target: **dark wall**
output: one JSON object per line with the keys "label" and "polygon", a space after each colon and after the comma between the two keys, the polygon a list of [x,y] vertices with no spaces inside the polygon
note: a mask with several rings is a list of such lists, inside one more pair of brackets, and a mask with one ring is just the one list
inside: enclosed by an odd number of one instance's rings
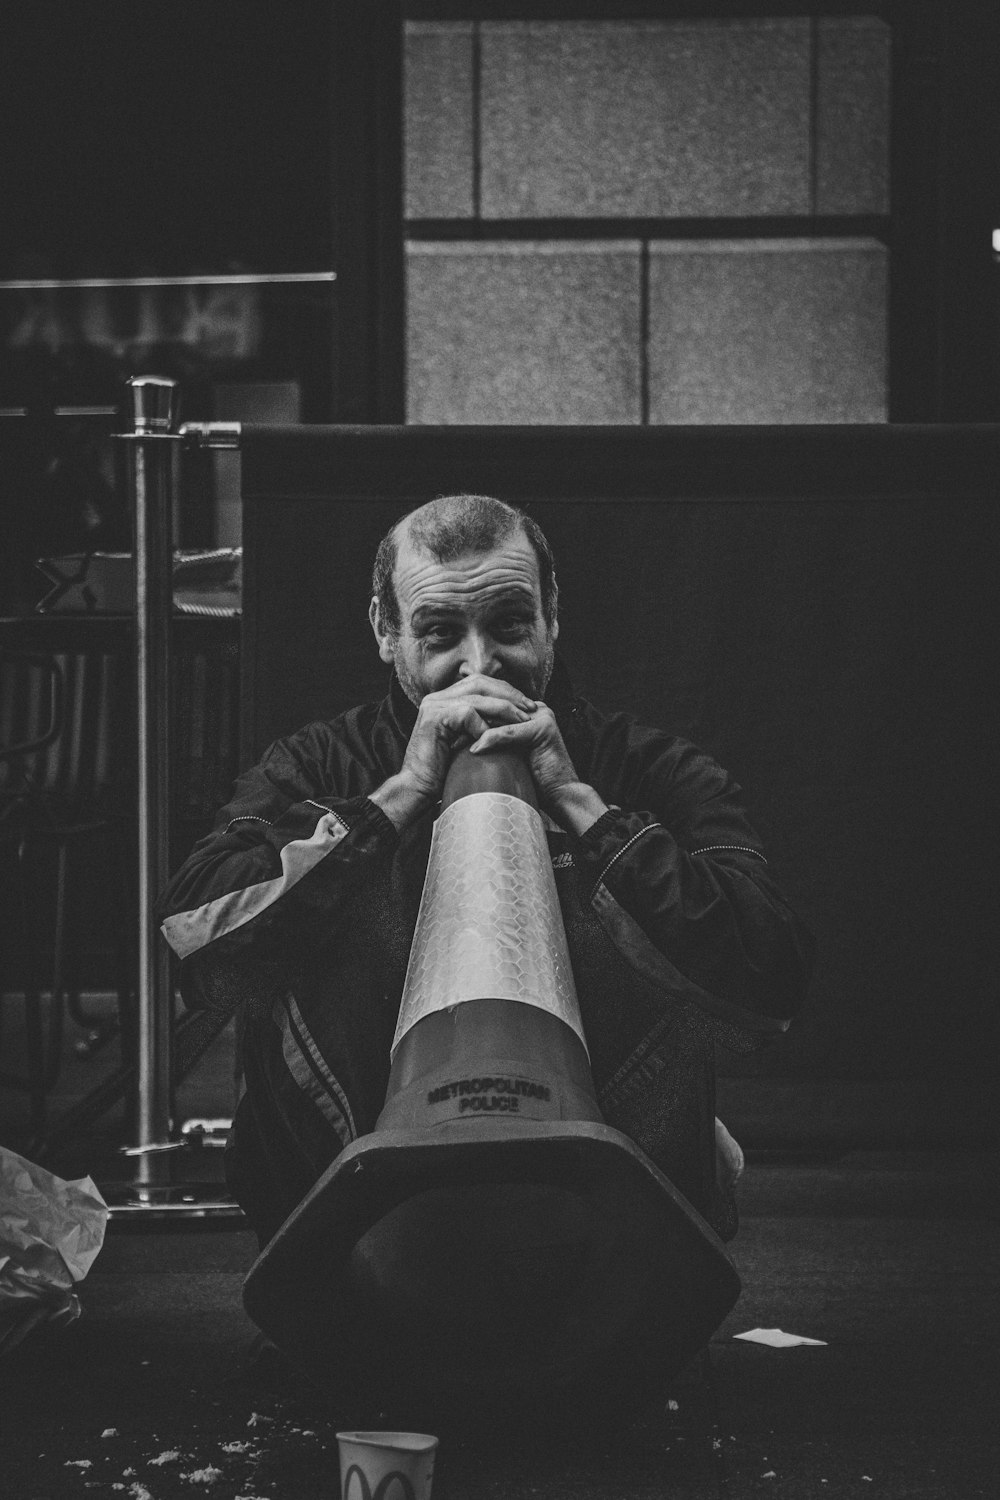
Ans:
{"label": "dark wall", "polygon": [[24,4],[6,14],[0,61],[0,138],[5,143],[0,178],[0,275],[104,276],[224,271],[233,259],[255,271],[314,270],[327,264],[330,255],[329,0],[261,7],[223,3],[144,6],[114,1],[97,6]]}
{"label": "dark wall", "polygon": [[[622,708],[708,748],[741,782],[781,883],[820,940],[820,960],[807,1010],[785,1039],[753,1062],[723,1058],[736,1107],[752,1114],[769,1081],[795,1082],[786,1119],[756,1120],[780,1138],[815,1127],[816,1086],[823,1085],[827,1126],[845,1137],[928,1139],[985,1128],[992,1093],[995,987],[986,938],[990,922],[989,823],[996,716],[988,683],[993,654],[985,609],[996,559],[993,490],[1000,439],[997,429],[820,429],[616,431],[321,430],[296,438],[251,433],[244,458],[248,594],[244,649],[245,755],[255,754],[275,735],[384,692],[386,678],[366,622],[370,564],[379,536],[401,512],[438,492],[475,486],[527,505],[549,534],[559,562],[561,650],[581,691],[604,709]],[[852,1121],[838,1086],[863,1090]]]}

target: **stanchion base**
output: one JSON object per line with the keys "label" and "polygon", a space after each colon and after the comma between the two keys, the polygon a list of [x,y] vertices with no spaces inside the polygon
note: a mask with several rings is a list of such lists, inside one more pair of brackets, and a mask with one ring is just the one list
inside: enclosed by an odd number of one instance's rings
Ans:
{"label": "stanchion base", "polygon": [[110,1222],[114,1227],[212,1221],[215,1228],[219,1221],[228,1221],[230,1227],[239,1227],[246,1223],[242,1210],[221,1184],[208,1182],[173,1183],[152,1185],[127,1182],[116,1182],[99,1186],[108,1208]]}
{"label": "stanchion base", "polygon": [[217,1154],[204,1147],[224,1144],[232,1121],[193,1119],[181,1125],[180,1140],[167,1139],[119,1149],[118,1157],[129,1159],[134,1174],[125,1180],[112,1172],[105,1181],[97,1181],[114,1226],[152,1226],[169,1224],[213,1227],[240,1228],[247,1225],[243,1212],[219,1177],[216,1164],[209,1160]]}

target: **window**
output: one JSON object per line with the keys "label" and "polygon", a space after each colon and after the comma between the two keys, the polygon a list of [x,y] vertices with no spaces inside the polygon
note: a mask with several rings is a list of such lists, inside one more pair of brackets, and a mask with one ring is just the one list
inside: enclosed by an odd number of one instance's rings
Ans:
{"label": "window", "polygon": [[888,148],[890,28],[878,15],[731,15],[612,19],[622,8],[607,6],[608,19],[428,19],[428,5],[405,25],[405,207],[407,246],[407,419],[411,422],[698,423],[879,422],[887,418]]}

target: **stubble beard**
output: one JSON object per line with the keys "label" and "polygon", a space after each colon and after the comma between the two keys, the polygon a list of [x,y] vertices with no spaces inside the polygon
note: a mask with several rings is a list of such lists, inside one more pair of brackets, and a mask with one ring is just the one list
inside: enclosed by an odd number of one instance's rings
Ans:
{"label": "stubble beard", "polygon": [[401,657],[397,654],[393,661],[394,670],[405,695],[414,706],[418,707],[424,695]]}

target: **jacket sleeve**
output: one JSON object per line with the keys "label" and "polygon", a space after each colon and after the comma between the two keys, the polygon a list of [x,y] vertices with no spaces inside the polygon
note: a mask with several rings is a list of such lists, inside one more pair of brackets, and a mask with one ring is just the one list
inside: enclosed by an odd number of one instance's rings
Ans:
{"label": "jacket sleeve", "polygon": [[718,1033],[727,1045],[748,1051],[785,1031],[804,999],[815,955],[812,936],[794,914],[771,877],[761,843],[742,807],[739,787],[712,759],[686,744],[677,753],[657,755],[626,791],[644,810],[616,807],[601,817],[577,842],[577,861],[586,879],[590,904],[613,942],[639,973],[722,1024]]}
{"label": "jacket sleeve", "polygon": [[239,779],[231,802],[222,810],[211,833],[198,843],[161,895],[157,908],[163,935],[182,962],[182,986],[188,996],[190,972],[221,960],[283,965],[335,936],[369,867],[391,856],[398,843],[397,830],[381,810],[365,796],[342,798],[325,794],[329,782],[316,749],[299,737],[273,745],[259,764]]}

